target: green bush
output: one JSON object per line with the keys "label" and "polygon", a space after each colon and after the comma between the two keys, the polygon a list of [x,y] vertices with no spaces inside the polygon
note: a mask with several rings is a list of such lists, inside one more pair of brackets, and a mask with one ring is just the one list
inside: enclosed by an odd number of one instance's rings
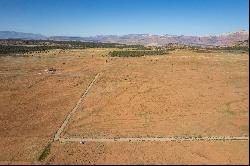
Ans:
{"label": "green bush", "polygon": [[156,50],[158,51],[154,50],[126,50],[124,51],[113,51],[109,53],[110,56],[115,57],[138,57],[148,55],[161,55],[166,54],[168,53],[162,50]]}

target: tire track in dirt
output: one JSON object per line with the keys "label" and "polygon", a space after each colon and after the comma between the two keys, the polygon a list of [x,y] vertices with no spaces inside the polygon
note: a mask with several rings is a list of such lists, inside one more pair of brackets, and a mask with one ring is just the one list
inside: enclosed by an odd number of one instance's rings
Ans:
{"label": "tire track in dirt", "polygon": [[173,141],[247,141],[249,140],[249,136],[171,136],[167,137],[136,137],[112,138],[59,138],[59,141],[63,143],[68,142],[129,142],[148,141],[166,142]]}
{"label": "tire track in dirt", "polygon": [[41,162],[40,161],[44,160],[44,158],[46,158],[50,150],[50,146],[54,141],[58,141],[60,138],[61,133],[65,130],[64,129],[68,123],[73,114],[77,111],[80,106],[80,105],[88,93],[90,89],[96,81],[98,77],[99,77],[102,72],[98,72],[92,81],[87,88],[81,95],[75,106],[67,116],[65,120],[64,120],[62,124],[55,134],[54,137],[49,140],[44,148],[40,151],[37,159],[35,159],[33,160]]}
{"label": "tire track in dirt", "polygon": [[49,140],[44,148],[39,152],[39,157],[38,155],[37,161],[41,161],[40,158],[44,155],[46,156],[43,158],[46,158],[48,154],[47,151],[48,151],[51,149],[46,147],[50,146],[54,141],[58,141],[60,138],[61,133],[65,130],[64,129],[68,123],[73,114],[77,111],[80,106],[80,105],[88,93],[90,89],[96,81],[101,74],[102,73],[106,71],[107,66],[104,66],[103,70],[96,74],[96,75],[92,81],[84,92],[80,97],[76,105],[75,106],[67,116],[65,120],[64,120],[62,124],[53,137]]}
{"label": "tire track in dirt", "polygon": [[63,123],[56,133],[54,137],[54,141],[55,141],[59,140],[60,136],[67,124],[68,124],[69,120],[72,116],[78,109],[80,105],[88,93],[90,89],[96,81],[98,77],[99,77],[101,73],[98,73],[89,85],[83,94],[82,94],[74,108],[72,110],[68,115],[64,121],[63,122]]}

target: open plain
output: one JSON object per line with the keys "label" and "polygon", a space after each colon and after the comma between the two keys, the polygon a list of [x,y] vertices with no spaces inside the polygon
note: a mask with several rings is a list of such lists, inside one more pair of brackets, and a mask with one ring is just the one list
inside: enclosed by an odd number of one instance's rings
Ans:
{"label": "open plain", "polygon": [[[46,52],[30,54],[26,57],[16,57],[6,56],[0,57],[0,151],[0,164],[7,164],[161,164],[249,164],[249,145],[249,57],[247,53],[223,53],[219,52],[207,53],[199,53],[188,50],[176,50],[164,55],[133,57],[112,57],[108,54],[111,49],[103,48],[94,49],[52,50]],[[51,74],[46,70],[51,67],[57,70]]]}

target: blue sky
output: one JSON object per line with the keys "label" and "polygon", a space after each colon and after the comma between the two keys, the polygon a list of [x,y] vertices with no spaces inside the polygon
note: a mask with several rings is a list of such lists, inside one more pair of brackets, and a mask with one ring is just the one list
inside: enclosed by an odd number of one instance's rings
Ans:
{"label": "blue sky", "polygon": [[5,30],[10,30],[24,32],[38,33],[46,35],[64,35],[81,36],[104,35],[119,35],[139,33],[160,34],[193,35],[219,34],[225,32],[236,31],[242,29],[248,30],[249,26],[248,16],[249,10],[249,0],[0,0],[0,31]]}

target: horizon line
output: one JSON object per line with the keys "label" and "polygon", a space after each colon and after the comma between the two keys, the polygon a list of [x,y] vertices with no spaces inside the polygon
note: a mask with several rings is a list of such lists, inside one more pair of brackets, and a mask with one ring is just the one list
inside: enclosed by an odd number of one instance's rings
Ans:
{"label": "horizon line", "polygon": [[162,34],[144,33],[136,33],[120,34],[121,35],[113,34],[99,34],[84,36],[86,35],[72,35],[68,34],[52,35],[44,35],[43,33],[35,32],[34,33],[32,32],[17,31],[13,30],[0,30],[0,32],[12,32],[23,33],[30,34],[41,35],[45,37],[89,37],[106,36],[118,36],[135,35],[146,35],[155,36],[153,35],[160,36],[167,36],[165,35],[174,36],[192,36],[201,37],[214,36],[218,36],[222,35],[226,33],[245,32],[249,33],[249,31],[245,29],[241,28],[241,29],[234,31],[230,31],[214,34],[195,35],[188,35],[180,34],[182,35],[170,34],[166,33]]}

